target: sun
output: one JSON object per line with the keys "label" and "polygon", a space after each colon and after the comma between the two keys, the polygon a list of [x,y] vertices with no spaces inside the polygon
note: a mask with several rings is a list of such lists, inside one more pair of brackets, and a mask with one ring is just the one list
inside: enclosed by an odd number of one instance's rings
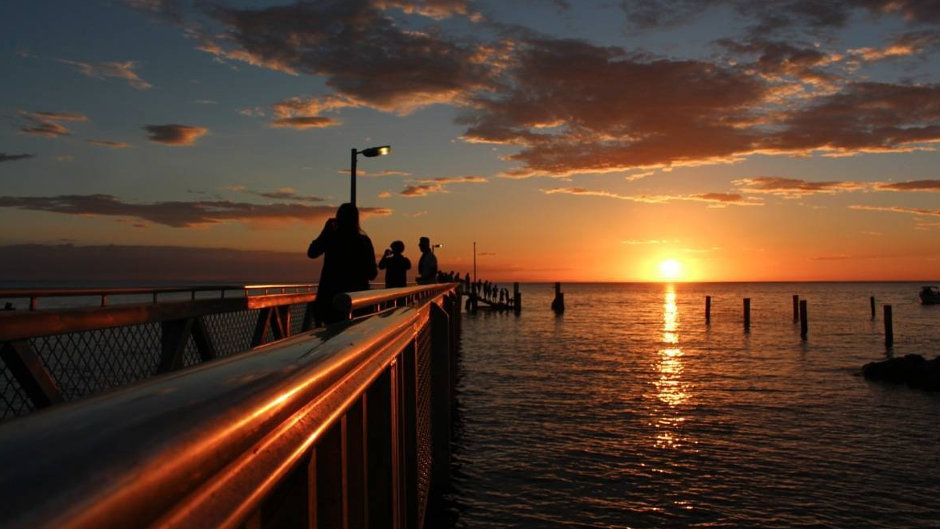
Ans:
{"label": "sun", "polygon": [[676,280],[682,277],[682,265],[676,259],[667,259],[659,263],[659,274],[661,279],[668,280]]}

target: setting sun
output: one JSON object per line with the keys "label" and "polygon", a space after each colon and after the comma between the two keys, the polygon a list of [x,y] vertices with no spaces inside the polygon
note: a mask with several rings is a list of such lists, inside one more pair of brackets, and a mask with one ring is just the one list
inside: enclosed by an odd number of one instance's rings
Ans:
{"label": "setting sun", "polygon": [[682,266],[676,259],[668,259],[663,261],[659,265],[659,272],[660,278],[667,280],[678,280],[682,275]]}

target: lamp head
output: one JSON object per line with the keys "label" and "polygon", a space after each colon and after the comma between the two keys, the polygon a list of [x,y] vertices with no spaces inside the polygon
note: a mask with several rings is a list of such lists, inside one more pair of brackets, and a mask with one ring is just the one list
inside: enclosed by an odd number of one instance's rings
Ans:
{"label": "lamp head", "polygon": [[390,154],[391,150],[390,146],[386,145],[386,146],[373,147],[365,149],[359,152],[366,157],[373,157],[382,156]]}

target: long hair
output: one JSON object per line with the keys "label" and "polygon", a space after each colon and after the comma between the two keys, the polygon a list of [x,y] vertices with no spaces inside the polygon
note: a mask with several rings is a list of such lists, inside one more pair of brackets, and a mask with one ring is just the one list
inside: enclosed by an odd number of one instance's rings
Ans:
{"label": "long hair", "polygon": [[338,208],[336,216],[340,231],[350,233],[362,233],[359,222],[359,212],[356,206],[350,203],[344,203]]}

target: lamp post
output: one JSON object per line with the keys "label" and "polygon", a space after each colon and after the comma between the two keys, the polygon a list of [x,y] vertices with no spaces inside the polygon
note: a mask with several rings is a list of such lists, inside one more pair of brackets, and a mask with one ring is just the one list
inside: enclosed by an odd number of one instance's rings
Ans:
{"label": "lamp post", "polygon": [[350,172],[351,178],[350,187],[350,201],[352,205],[356,206],[356,179],[357,157],[360,154],[366,157],[374,157],[388,155],[391,151],[390,146],[386,145],[384,146],[374,147],[368,148],[358,151],[355,148],[351,149],[351,168]]}

